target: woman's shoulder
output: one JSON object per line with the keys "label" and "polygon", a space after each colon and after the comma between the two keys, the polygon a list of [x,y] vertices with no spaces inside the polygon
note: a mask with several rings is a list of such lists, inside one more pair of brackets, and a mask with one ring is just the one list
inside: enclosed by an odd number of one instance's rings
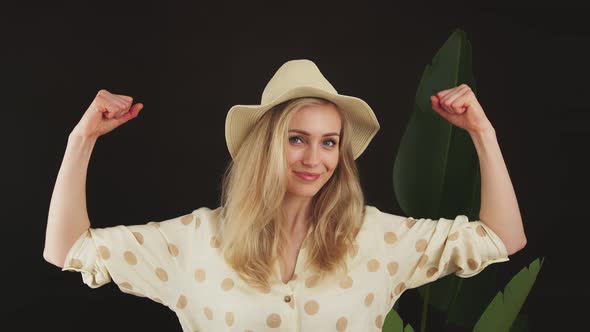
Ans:
{"label": "woman's shoulder", "polygon": [[412,217],[408,217],[396,214],[396,213],[384,211],[374,206],[369,205],[365,205],[364,219],[363,224],[364,227],[373,229],[375,231],[391,231],[408,228],[417,221]]}
{"label": "woman's shoulder", "polygon": [[369,219],[373,221],[401,221],[408,219],[409,218],[389,212],[382,211],[382,210],[374,206],[370,205],[365,205],[365,209],[364,218]]}
{"label": "woman's shoulder", "polygon": [[193,216],[202,218],[213,219],[218,219],[220,216],[222,208],[220,207],[212,208],[204,206],[202,206],[192,211]]}
{"label": "woman's shoulder", "polygon": [[193,210],[184,216],[180,217],[177,217],[181,219],[181,223],[185,225],[192,224],[194,223],[194,229],[203,229],[207,231],[211,231],[217,223],[218,225],[222,210],[221,207],[213,208],[203,206]]}

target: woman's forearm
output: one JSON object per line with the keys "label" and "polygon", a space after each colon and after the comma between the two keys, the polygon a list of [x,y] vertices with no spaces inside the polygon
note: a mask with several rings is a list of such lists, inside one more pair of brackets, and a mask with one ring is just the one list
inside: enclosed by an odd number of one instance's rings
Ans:
{"label": "woman's forearm", "polygon": [[43,257],[49,262],[63,268],[65,257],[76,240],[90,225],[86,204],[86,179],[88,166],[92,151],[96,142],[96,138],[83,137],[78,135],[70,134],[68,138],[68,142],[62,163],[55,184],[49,208]]}
{"label": "woman's forearm", "polygon": [[469,132],[478,154],[480,167],[481,179],[481,195],[480,220],[492,229],[503,241],[507,249],[509,256],[523,248],[526,243],[526,238],[517,200],[511,180],[499,146],[494,127],[490,127],[478,132]]}

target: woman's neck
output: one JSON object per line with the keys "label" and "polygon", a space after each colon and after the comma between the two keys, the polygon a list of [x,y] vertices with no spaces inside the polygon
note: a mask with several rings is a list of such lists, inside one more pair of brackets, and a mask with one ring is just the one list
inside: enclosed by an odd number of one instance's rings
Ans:
{"label": "woman's neck", "polygon": [[298,196],[287,194],[283,201],[283,206],[287,219],[287,228],[290,233],[297,233],[302,232],[306,233],[309,226],[309,221],[310,221],[312,197]]}

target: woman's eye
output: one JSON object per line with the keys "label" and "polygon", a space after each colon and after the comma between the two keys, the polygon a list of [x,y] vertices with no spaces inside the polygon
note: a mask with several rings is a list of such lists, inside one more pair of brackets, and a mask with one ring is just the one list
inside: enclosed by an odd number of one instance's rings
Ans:
{"label": "woman's eye", "polygon": [[[325,144],[330,147],[333,147],[337,145],[338,144],[335,140],[331,139],[327,139],[329,140],[325,140],[324,143]],[[289,140],[292,143],[298,143],[298,141],[304,142],[303,141],[299,136],[292,136],[294,137],[290,137]]]}
{"label": "woman's eye", "polygon": [[336,146],[337,144],[338,143],[334,140],[330,139],[325,141],[326,143],[331,142],[332,144],[328,146]]}
{"label": "woman's eye", "polygon": [[294,136],[289,138],[290,142],[297,143],[296,140],[301,140],[301,138],[297,136]]}

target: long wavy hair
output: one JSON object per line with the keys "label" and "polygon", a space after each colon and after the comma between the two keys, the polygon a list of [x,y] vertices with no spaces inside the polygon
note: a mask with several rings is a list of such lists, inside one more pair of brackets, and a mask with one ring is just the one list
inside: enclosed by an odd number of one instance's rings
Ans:
{"label": "long wavy hair", "polygon": [[342,125],[340,139],[338,164],[331,177],[312,199],[310,233],[303,245],[308,251],[306,268],[311,267],[320,279],[338,270],[347,273],[346,255],[355,255],[355,238],[360,229],[364,213],[364,197],[352,151],[350,138],[351,128],[347,116],[336,104],[324,99],[312,97],[303,97],[289,100],[277,105],[263,114],[241,145],[235,157],[229,164],[223,176],[221,192],[221,205],[217,236],[225,260],[248,285],[265,291],[269,291],[274,261],[284,249],[288,239],[286,216],[281,206],[287,190],[288,180],[287,146],[289,124],[296,111],[308,106],[333,104],[339,112]]}

